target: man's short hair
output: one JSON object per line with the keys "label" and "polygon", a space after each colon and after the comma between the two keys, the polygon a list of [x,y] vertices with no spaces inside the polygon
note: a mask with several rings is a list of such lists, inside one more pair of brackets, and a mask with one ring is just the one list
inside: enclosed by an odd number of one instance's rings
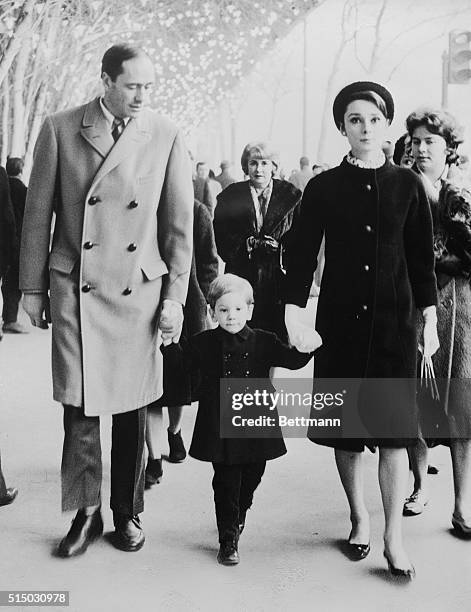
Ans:
{"label": "man's short hair", "polygon": [[207,165],[205,161],[198,161],[196,165],[196,169],[201,168],[199,167],[203,166]]}
{"label": "man's short hair", "polygon": [[227,273],[228,274],[223,274],[214,279],[210,285],[208,292],[207,300],[211,308],[214,310],[217,300],[221,298],[224,295],[230,293],[235,293],[243,295],[248,305],[254,304],[252,285],[245,279],[233,274]]}
{"label": "man's short hair", "polygon": [[22,173],[24,166],[24,162],[22,158],[16,157],[9,157],[6,162],[6,171],[8,175],[13,177],[17,176]]}
{"label": "man's short hair", "polygon": [[146,56],[150,58],[144,50],[138,47],[123,43],[114,45],[106,51],[102,59],[101,71],[109,75],[109,76],[113,82],[116,80],[117,76],[123,72],[123,62],[132,59],[142,56]]}
{"label": "man's short hair", "polygon": [[300,159],[299,163],[301,168],[306,167],[310,165],[310,161],[308,157],[304,156],[303,155]]}

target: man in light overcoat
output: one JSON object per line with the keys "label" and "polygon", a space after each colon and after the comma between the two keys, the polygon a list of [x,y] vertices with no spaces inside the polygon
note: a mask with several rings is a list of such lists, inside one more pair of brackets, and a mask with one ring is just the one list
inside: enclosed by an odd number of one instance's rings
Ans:
{"label": "man in light overcoat", "polygon": [[[52,363],[54,399],[64,405],[64,441],[62,463],[62,510],[78,510],[68,533],[59,545],[58,554],[64,558],[80,554],[102,533],[101,500],[102,465],[101,460],[99,416],[113,414],[111,462],[111,506],[115,528],[113,544],[124,551],[140,550],[145,540],[138,515],[143,511],[145,416],[146,406],[160,397],[162,391],[160,337],[178,340],[191,265],[193,198],[191,165],[181,133],[173,123],[146,109],[155,75],[151,59],[140,49],[126,45],[115,45],[106,52],[101,63],[104,94],[85,105],[47,117],[38,136],[26,205],[21,247],[20,286],[25,295],[24,307],[35,327],[47,328],[50,313],[52,324]],[[52,244],[49,237],[54,216],[55,220]]]}

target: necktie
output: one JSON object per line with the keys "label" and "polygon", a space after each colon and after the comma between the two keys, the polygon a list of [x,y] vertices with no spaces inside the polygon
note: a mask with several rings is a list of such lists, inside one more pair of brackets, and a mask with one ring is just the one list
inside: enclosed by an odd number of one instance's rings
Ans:
{"label": "necktie", "polygon": [[265,218],[267,207],[267,197],[264,191],[258,197],[261,215],[263,220]]}
{"label": "necktie", "polygon": [[112,131],[112,136],[115,142],[118,140],[124,128],[124,121],[121,119],[115,118],[113,122]]}

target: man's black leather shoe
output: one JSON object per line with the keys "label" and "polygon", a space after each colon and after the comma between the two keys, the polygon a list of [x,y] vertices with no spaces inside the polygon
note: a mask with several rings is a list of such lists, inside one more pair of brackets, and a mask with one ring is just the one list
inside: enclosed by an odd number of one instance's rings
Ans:
{"label": "man's black leather shoe", "polygon": [[140,550],[144,544],[145,540],[145,536],[141,526],[140,520],[138,515],[131,516],[115,512],[113,515],[114,519],[115,531],[113,535],[112,541],[115,547],[126,552],[132,552]]}
{"label": "man's black leather shoe", "polygon": [[240,560],[237,547],[237,541],[227,541],[221,543],[217,558],[217,561],[221,564],[229,566],[238,564]]}
{"label": "man's black leather shoe", "polygon": [[0,498],[0,506],[3,506],[11,504],[14,501],[18,494],[18,489],[16,488],[11,487],[6,489],[6,493],[1,497]]}
{"label": "man's black leather shoe", "polygon": [[86,516],[84,509],[79,509],[72,523],[70,530],[60,543],[57,550],[57,555],[66,558],[83,554],[91,543],[102,535],[103,531],[103,522],[100,507],[92,515]]}

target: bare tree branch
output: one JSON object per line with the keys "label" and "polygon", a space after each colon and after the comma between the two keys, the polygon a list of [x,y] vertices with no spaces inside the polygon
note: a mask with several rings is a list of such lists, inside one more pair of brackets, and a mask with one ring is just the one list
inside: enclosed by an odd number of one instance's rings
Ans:
{"label": "bare tree branch", "polygon": [[381,44],[381,30],[382,22],[384,18],[388,3],[388,0],[383,0],[382,5],[377,15],[375,23],[375,34],[374,43],[370,58],[369,70],[368,72],[372,73],[376,66],[378,61],[379,51]]}

